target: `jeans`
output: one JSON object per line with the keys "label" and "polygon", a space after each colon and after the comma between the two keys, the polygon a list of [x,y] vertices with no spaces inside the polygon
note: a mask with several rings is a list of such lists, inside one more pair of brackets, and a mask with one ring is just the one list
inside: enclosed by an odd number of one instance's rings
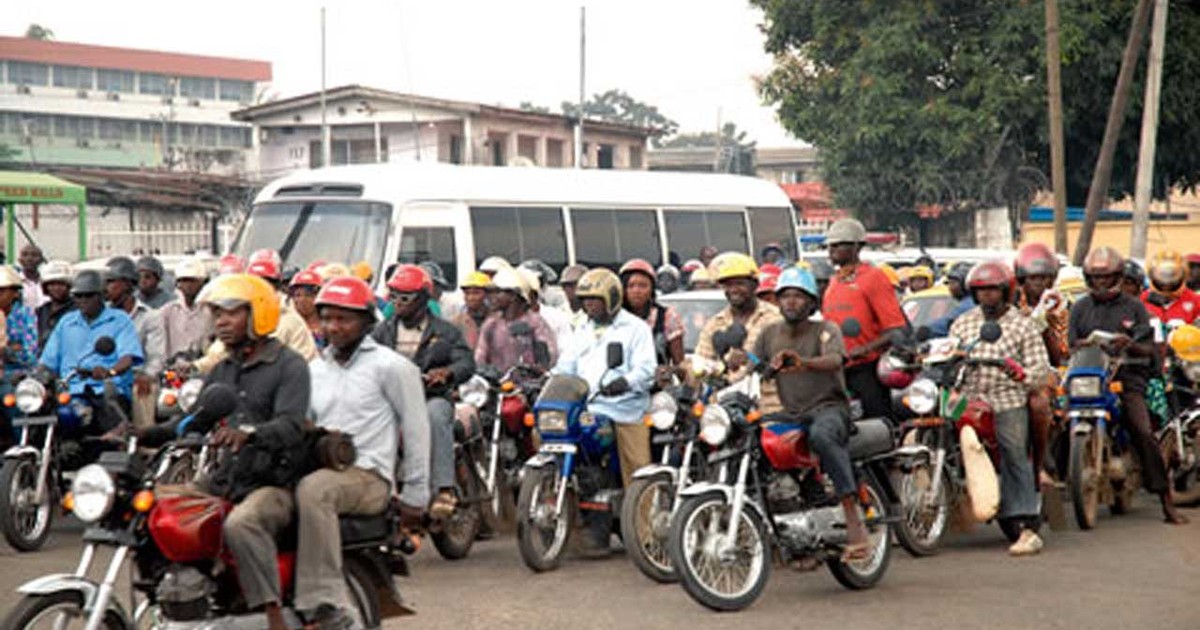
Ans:
{"label": "jeans", "polygon": [[442,397],[435,397],[427,399],[427,409],[430,425],[431,458],[430,471],[431,494],[435,496],[439,490],[454,487],[455,483],[454,458],[454,427],[455,417],[453,404],[447,399]]}
{"label": "jeans", "polygon": [[1035,473],[1030,455],[1029,416],[1025,406],[995,413],[995,429],[1000,451],[1000,487],[1001,491],[1000,518],[1020,522],[1027,527],[1035,529],[1040,519],[1040,513]]}
{"label": "jeans", "polygon": [[848,448],[848,416],[842,407],[828,406],[817,410],[812,415],[808,425],[808,443],[812,451],[819,456],[822,471],[832,479],[836,494],[840,497],[854,494],[857,488]]}
{"label": "jeans", "polygon": [[879,379],[876,372],[878,360],[867,363],[845,368],[844,374],[847,387],[861,403],[864,418],[883,418],[892,419],[891,398],[891,392]]}

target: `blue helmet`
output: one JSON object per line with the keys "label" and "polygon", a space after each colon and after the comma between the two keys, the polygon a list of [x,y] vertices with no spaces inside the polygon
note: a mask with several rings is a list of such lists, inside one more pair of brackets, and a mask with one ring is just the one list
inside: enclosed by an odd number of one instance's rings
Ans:
{"label": "blue helmet", "polygon": [[819,298],[816,281],[811,271],[805,268],[793,266],[784,270],[778,279],[775,291],[776,295],[789,288],[796,288],[802,290],[815,300]]}

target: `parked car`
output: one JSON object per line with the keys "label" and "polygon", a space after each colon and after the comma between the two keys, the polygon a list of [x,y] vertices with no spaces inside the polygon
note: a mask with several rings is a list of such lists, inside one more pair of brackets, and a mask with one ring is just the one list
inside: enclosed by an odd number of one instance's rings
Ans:
{"label": "parked car", "polygon": [[957,303],[945,285],[937,285],[926,290],[905,296],[902,301],[901,306],[911,325],[915,329],[928,325],[932,322],[950,313]]}
{"label": "parked car", "polygon": [[683,319],[685,328],[684,347],[686,353],[691,353],[695,348],[700,332],[707,321],[726,306],[726,300],[723,291],[712,289],[672,293],[660,296],[658,300],[660,304],[674,308]]}

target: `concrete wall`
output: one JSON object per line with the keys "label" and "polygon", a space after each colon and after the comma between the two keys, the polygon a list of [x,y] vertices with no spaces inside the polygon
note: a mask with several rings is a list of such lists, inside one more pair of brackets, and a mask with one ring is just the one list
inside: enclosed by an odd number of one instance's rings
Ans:
{"label": "concrete wall", "polygon": [[[208,219],[201,213],[192,213],[156,211],[132,211],[126,208],[109,208],[92,206],[88,208],[88,258],[130,254],[139,250],[146,253],[181,254],[191,251],[208,249],[211,242]],[[30,205],[17,206],[17,218],[33,239],[43,250],[48,259],[65,259],[73,262],[78,259],[77,234],[77,210],[72,206],[40,205],[36,210]],[[15,252],[30,241],[22,231],[17,229]],[[7,253],[7,260],[12,261],[15,255]]]}
{"label": "concrete wall", "polygon": [[[1200,220],[1193,219],[1186,221],[1159,221],[1151,222],[1147,238],[1147,252],[1151,256],[1158,251],[1165,249],[1173,249],[1182,253],[1200,252]],[[1092,240],[1092,247],[1112,246],[1125,255],[1129,254],[1132,232],[1132,223],[1128,221],[1098,221]],[[1022,242],[1042,242],[1053,248],[1054,244],[1054,230],[1053,223],[1039,223],[1025,222],[1022,232]],[[1079,222],[1068,223],[1068,237],[1069,255],[1073,256],[1081,225]]]}

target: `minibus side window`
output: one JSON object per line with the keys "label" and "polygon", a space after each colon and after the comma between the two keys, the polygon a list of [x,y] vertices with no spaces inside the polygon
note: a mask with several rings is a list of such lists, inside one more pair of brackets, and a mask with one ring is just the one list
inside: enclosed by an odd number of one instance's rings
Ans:
{"label": "minibus side window", "polygon": [[417,264],[428,261],[436,262],[441,268],[446,279],[453,287],[457,286],[458,274],[453,227],[411,227],[405,226],[401,235],[400,250],[397,261],[399,263]]}
{"label": "minibus side window", "polygon": [[556,207],[548,208],[473,206],[470,211],[475,249],[476,267],[489,256],[500,256],[515,265],[530,258],[539,258],[559,272],[567,265],[567,251],[561,209]]}
{"label": "minibus side window", "polygon": [[657,221],[653,210],[636,210],[584,209],[572,208],[571,213],[577,263],[590,267],[603,266],[616,270],[625,262],[634,258],[642,258],[656,266],[662,262]]}
{"label": "minibus side window", "polygon": [[665,210],[664,213],[671,263],[677,265],[689,259],[698,258],[701,248],[707,245],[714,245],[720,252],[731,251],[748,252],[747,236],[743,212],[717,211]]}
{"label": "minibus side window", "polygon": [[753,254],[757,259],[760,255],[763,247],[770,243],[777,244],[783,249],[788,260],[797,260],[795,231],[789,215],[791,208],[750,208],[749,215],[754,243]]}

